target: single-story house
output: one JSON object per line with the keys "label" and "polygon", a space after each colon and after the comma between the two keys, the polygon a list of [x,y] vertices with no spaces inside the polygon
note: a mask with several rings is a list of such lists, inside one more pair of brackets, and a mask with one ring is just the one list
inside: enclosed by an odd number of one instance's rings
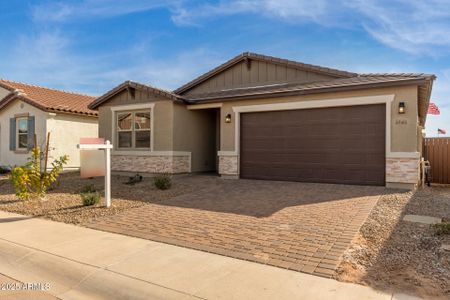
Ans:
{"label": "single-story house", "polygon": [[26,164],[29,152],[34,145],[34,135],[40,148],[45,148],[47,133],[50,133],[49,158],[49,167],[52,160],[64,155],[69,155],[69,160],[66,169],[77,169],[80,165],[79,152],[77,145],[81,137],[98,137],[98,116],[96,111],[88,109],[87,105],[93,101],[95,97],[68,92],[22,83],[6,80],[0,80],[0,166],[12,166]]}
{"label": "single-story house", "polygon": [[95,100],[89,107],[99,111],[99,136],[110,140],[113,144],[112,168],[116,171],[177,173],[215,171],[223,177],[387,186],[391,187],[412,188],[418,183],[422,143],[422,130],[425,123],[434,75],[405,73],[385,74],[360,74],[262,55],[245,52],[171,92],[154,87],[130,81],[121,84]]}

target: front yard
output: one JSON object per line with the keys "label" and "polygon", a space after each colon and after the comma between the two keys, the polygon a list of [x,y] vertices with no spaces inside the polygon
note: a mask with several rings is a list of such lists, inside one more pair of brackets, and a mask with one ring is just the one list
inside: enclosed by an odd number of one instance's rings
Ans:
{"label": "front yard", "polygon": [[414,192],[396,193],[383,196],[374,208],[349,249],[345,252],[344,257],[336,276],[337,280],[361,283],[381,290],[400,291],[421,296],[427,299],[432,298],[450,299],[450,252],[443,249],[442,245],[450,245],[450,235],[436,235],[431,225],[403,221],[403,216],[407,214],[431,216],[450,221],[450,186],[432,186]]}
{"label": "front yard", "polygon": [[178,183],[168,190],[159,190],[155,188],[151,179],[147,178],[133,186],[124,184],[128,181],[128,177],[122,176],[111,176],[112,192],[112,205],[108,210],[103,205],[103,197],[99,204],[94,206],[83,206],[79,193],[87,185],[93,184],[103,195],[104,183],[104,178],[83,179],[79,177],[79,173],[66,173],[61,175],[58,181],[45,197],[45,199],[26,200],[26,201],[19,200],[15,197],[13,188],[6,176],[0,177],[0,210],[44,218],[67,223],[78,224],[93,220],[99,217],[115,215],[128,209],[141,206],[151,202],[159,202],[193,190],[188,184]]}
{"label": "front yard", "polygon": [[79,193],[87,184],[94,184],[99,191],[103,190],[103,178],[81,179],[78,173],[68,173],[61,176],[59,182],[43,200],[19,201],[15,196],[10,182],[4,177],[0,177],[0,210],[40,217],[187,247],[313,274],[366,285],[385,291],[403,292],[429,298],[449,299],[450,295],[450,252],[443,249],[442,245],[450,245],[450,235],[437,235],[430,225],[402,221],[404,214],[432,216],[450,220],[450,187],[433,187],[411,192],[405,192],[377,187],[354,186],[249,180],[223,180],[214,176],[186,175],[174,177],[172,189],[162,191],[155,188],[151,179],[147,178],[134,186],[126,185],[127,177],[112,176],[112,208],[106,209],[101,204],[93,206],[83,206]]}

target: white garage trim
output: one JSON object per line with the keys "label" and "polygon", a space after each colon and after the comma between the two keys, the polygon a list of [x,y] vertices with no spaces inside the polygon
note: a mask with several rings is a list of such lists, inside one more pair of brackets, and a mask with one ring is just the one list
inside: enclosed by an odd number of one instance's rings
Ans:
{"label": "white garage trim", "polygon": [[[396,95],[390,94],[388,95],[384,95],[361,97],[342,98],[327,100],[313,100],[281,103],[265,104],[242,106],[234,106],[233,109],[235,116],[235,134],[234,151],[219,151],[218,156],[239,156],[240,148],[240,114],[243,113],[256,112],[275,111],[292,110],[317,108],[336,107],[361,105],[380,104],[385,104],[386,110],[386,157],[405,157],[405,153],[403,152],[399,153],[391,152],[391,105]],[[407,155],[412,155],[409,152]]]}

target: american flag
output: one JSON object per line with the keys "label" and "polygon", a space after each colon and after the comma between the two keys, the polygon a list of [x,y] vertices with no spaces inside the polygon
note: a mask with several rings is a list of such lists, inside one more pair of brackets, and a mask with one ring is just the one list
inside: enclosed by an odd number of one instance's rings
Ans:
{"label": "american flag", "polygon": [[443,129],[438,128],[438,134],[446,134],[446,131]]}
{"label": "american flag", "polygon": [[436,104],[434,103],[430,103],[428,109],[428,114],[435,115],[440,115],[440,111]]}

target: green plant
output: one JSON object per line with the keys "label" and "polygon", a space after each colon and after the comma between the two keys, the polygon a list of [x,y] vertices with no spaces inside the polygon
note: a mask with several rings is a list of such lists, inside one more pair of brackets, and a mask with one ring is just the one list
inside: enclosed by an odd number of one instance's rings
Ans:
{"label": "green plant", "polygon": [[19,199],[26,200],[32,198],[44,197],[48,188],[55,182],[62,171],[65,164],[67,164],[68,156],[65,155],[57,159],[52,162],[52,168],[48,171],[45,166],[43,172],[41,169],[41,158],[43,154],[39,147],[34,147],[31,151],[31,156],[28,158],[28,162],[23,166],[13,168],[10,175],[10,178],[14,186],[16,195]]}
{"label": "green plant", "polygon": [[155,187],[161,190],[165,190],[169,189],[172,185],[171,175],[164,173],[161,174],[159,174],[154,177],[154,183]]}
{"label": "green plant", "polygon": [[0,174],[6,174],[10,173],[11,169],[11,168],[4,166],[0,166]]}
{"label": "green plant", "polygon": [[85,193],[81,193],[80,195],[82,199],[84,207],[85,206],[89,206],[94,205],[100,202],[101,197],[99,193],[97,192],[89,192]]}
{"label": "green plant", "polygon": [[434,229],[436,235],[439,235],[450,234],[450,222],[445,222],[441,223],[432,225]]}
{"label": "green plant", "polygon": [[89,184],[85,185],[81,190],[80,193],[93,193],[97,191],[97,190],[94,184]]}

